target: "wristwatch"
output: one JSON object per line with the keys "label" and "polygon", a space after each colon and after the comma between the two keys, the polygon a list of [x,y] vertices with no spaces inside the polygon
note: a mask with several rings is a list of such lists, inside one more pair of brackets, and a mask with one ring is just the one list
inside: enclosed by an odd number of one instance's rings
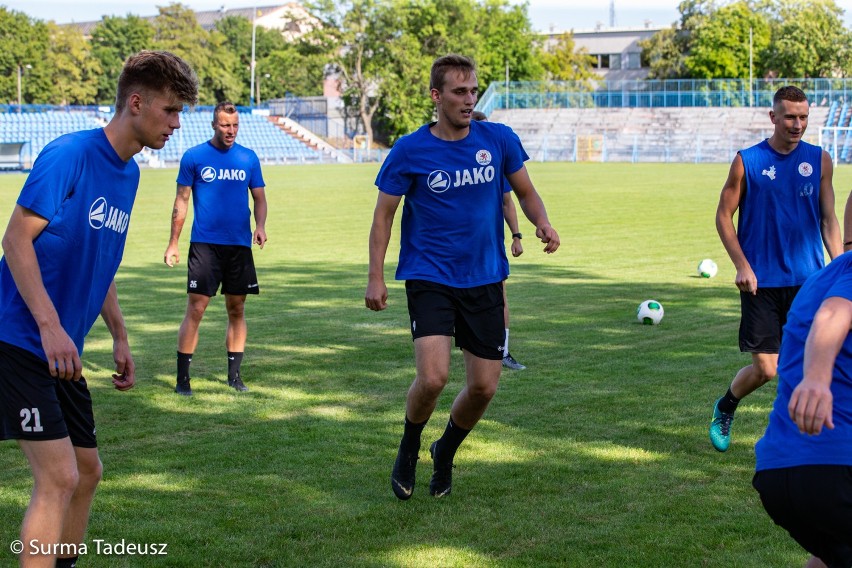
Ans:
{"label": "wristwatch", "polygon": [[519,231],[518,233],[514,233],[512,234],[512,238],[522,239],[522,235]]}

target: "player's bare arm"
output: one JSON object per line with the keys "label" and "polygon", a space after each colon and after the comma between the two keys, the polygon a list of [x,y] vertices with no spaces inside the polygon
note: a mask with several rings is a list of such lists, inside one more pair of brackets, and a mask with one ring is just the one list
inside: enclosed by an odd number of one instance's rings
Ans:
{"label": "player's bare arm", "polygon": [[746,189],[745,172],[742,158],[738,153],[731,165],[728,177],[722,189],[716,215],[716,225],[721,241],[736,269],[735,284],[739,290],[756,294],[757,288],[757,279],[740,245],[733,221],[733,217],[739,206],[740,201]]}
{"label": "player's bare arm", "polygon": [[[520,230],[518,222],[517,212],[510,192],[504,192],[503,197],[503,213],[504,219],[512,235],[519,234]],[[520,238],[512,238],[511,252],[514,257],[519,257],[523,252],[523,246]]]}
{"label": "player's bare arm", "polygon": [[522,166],[519,170],[506,177],[518,198],[520,206],[528,220],[536,227],[536,236],[545,244],[544,253],[553,253],[558,249],[560,242],[558,233],[550,224],[543,201],[533,185],[525,166]]}
{"label": "player's bare arm", "polygon": [[797,425],[801,432],[815,435],[821,432],[823,427],[833,429],[832,409],[833,399],[830,388],[835,360],[852,326],[852,302],[844,298],[836,297],[829,297],[822,304],[815,317],[806,341],[804,356],[804,378],[793,391],[788,407],[789,416]]}
{"label": "player's bare arm", "polygon": [[50,373],[52,376],[67,380],[79,380],[82,372],[82,366],[76,346],[61,325],[58,314],[52,301],[45,290],[33,242],[49,223],[46,219],[16,204],[2,241],[3,252],[17,288],[38,326]]}
{"label": "player's bare arm", "polygon": [[384,310],[387,306],[388,293],[384,278],[384,263],[390,239],[394,217],[401,200],[401,196],[395,196],[379,191],[369,239],[369,262],[368,283],[365,295],[365,304],[367,308],[376,311]]}
{"label": "player's bare arm", "polygon": [[116,372],[112,376],[112,381],[116,389],[126,391],[133,387],[135,383],[135,365],[132,357],[127,335],[126,325],[119,305],[116,284],[112,281],[101,310],[101,315],[113,339],[113,354]]}
{"label": "player's bare arm", "polygon": [[820,229],[824,245],[831,259],[833,259],[843,253],[843,245],[839,223],[835,211],[835,195],[833,185],[833,163],[828,153],[823,149],[821,160],[821,173],[819,203],[821,220]]}
{"label": "player's bare arm", "polygon": [[176,196],[172,213],[170,240],[164,255],[164,261],[170,268],[179,263],[180,257],[178,247],[179,238],[183,228],[187,214],[189,201],[191,194],[191,187],[181,185],[177,185]]}
{"label": "player's bare arm", "polygon": [[844,213],[844,230],[843,228],[844,236],[844,251],[852,250],[852,192],[852,190],[847,198]]}
{"label": "player's bare arm", "polygon": [[267,240],[267,235],[265,229],[265,225],[267,217],[268,205],[264,187],[250,189],[253,200],[253,211],[255,222],[255,229],[253,233],[253,243],[258,245],[262,249]]}

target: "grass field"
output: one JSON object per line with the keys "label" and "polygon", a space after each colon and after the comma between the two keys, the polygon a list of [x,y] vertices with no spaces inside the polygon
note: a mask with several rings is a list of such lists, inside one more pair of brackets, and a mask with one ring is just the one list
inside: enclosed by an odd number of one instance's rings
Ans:
{"label": "grass field", "polygon": [[[775,385],[764,388],[741,403],[730,451],[715,453],[706,437],[712,404],[748,358],[737,351],[738,295],[732,283],[734,271],[715,233],[714,213],[727,165],[530,164],[529,168],[563,241],[558,253],[546,257],[523,219],[525,255],[511,261],[512,353],[530,368],[521,372],[505,372],[492,406],[457,455],[452,496],[436,501],[426,492],[432,464],[425,447],[443,431],[449,407],[462,382],[461,356],[454,352],[450,382],[425,433],[415,497],[399,503],[390,490],[389,475],[401,432],[405,394],[414,374],[404,290],[393,278],[399,236],[395,231],[388,257],[389,309],[375,314],[364,308],[368,235],[374,202],[376,165],[265,168],[270,209],[268,246],[255,252],[262,294],[248,299],[249,342],[242,371],[251,392],[239,395],[226,386],[225,315],[221,297],[210,303],[192,365],[194,398],[174,395],[176,334],[185,308],[185,264],[170,270],[161,262],[168,238],[176,171],[145,171],[131,222],[126,255],[117,280],[137,367],[137,387],[123,394],[110,385],[111,339],[100,321],[88,339],[83,363],[93,394],[105,475],[94,503],[83,566],[239,566],[490,567],[537,566],[675,567],[696,566],[778,567],[803,565],[807,555],[767,518],[752,487],[753,446],[765,427]],[[9,544],[16,538],[32,485],[28,467],[15,443],[0,443],[0,565],[13,564]],[[167,543],[168,556],[99,555],[96,543]],[[634,317],[637,304],[651,297],[663,303],[667,315],[660,326],[641,326]],[[0,214],[3,226],[25,176],[0,175]],[[835,174],[839,213],[852,186],[852,172],[842,167]],[[720,264],[717,278],[697,278],[696,264],[707,256]],[[189,239],[188,223],[180,248],[185,256]]]}

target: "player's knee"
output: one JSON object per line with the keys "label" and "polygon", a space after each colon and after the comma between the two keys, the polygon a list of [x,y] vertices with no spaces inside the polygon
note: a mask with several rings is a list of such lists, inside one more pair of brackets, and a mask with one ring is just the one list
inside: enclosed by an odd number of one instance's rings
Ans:
{"label": "player's knee", "polygon": [[103,475],[103,465],[99,458],[95,460],[78,464],[78,477],[79,475],[78,489],[94,490],[101,480]]}
{"label": "player's knee", "polygon": [[244,316],[244,303],[240,303],[238,304],[228,305],[226,309],[229,318],[233,320],[236,319],[242,319]]}
{"label": "player's knee", "polygon": [[484,383],[468,386],[468,395],[482,402],[487,403],[495,396],[497,389],[497,384]]}
{"label": "player's knee", "polygon": [[201,321],[206,310],[206,305],[198,304],[194,303],[190,303],[187,308],[186,314],[187,318],[197,323]]}
{"label": "player's knee", "polygon": [[434,372],[430,373],[425,373],[418,375],[417,379],[421,391],[428,396],[437,397],[442,392],[448,381],[448,373]]}
{"label": "player's knee", "polygon": [[50,494],[61,501],[69,501],[78,488],[80,481],[80,476],[77,468],[73,466],[69,466],[60,468],[51,472],[47,475],[36,475],[36,481],[34,491],[35,493]]}
{"label": "player's knee", "polygon": [[754,370],[755,376],[758,382],[762,385],[767,383],[775,377],[777,373],[777,366],[769,363],[755,366]]}

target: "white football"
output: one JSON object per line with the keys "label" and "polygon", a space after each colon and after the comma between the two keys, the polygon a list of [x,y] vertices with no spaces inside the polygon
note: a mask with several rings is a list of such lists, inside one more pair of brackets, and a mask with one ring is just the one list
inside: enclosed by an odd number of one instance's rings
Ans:
{"label": "white football", "polygon": [[718,268],[716,264],[713,260],[709,259],[703,259],[699,264],[697,269],[698,275],[704,278],[710,278],[714,277],[717,273]]}
{"label": "white football", "polygon": [[637,318],[639,322],[648,325],[658,325],[661,321],[664,315],[664,310],[662,304],[654,300],[646,300],[640,304],[637,310]]}

